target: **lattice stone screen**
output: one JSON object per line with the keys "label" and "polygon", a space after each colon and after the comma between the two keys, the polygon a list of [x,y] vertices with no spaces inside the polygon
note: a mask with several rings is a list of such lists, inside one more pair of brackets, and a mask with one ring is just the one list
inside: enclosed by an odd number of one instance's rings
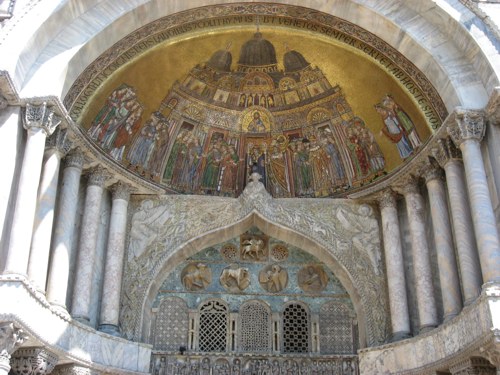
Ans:
{"label": "lattice stone screen", "polygon": [[163,300],[160,305],[157,316],[154,333],[154,350],[178,351],[181,346],[187,346],[188,313],[186,303],[180,298],[174,297],[170,297]]}
{"label": "lattice stone screen", "polygon": [[284,308],[282,320],[283,319],[282,329],[283,331],[283,353],[305,353],[309,352],[309,340],[310,332],[309,315],[306,309],[301,304],[295,303],[291,303]]}
{"label": "lattice stone screen", "polygon": [[271,316],[270,311],[264,303],[256,301],[252,301],[245,304],[241,307],[239,312],[240,326],[240,351],[265,352],[271,352],[270,346],[271,330],[270,332]]}
{"label": "lattice stone screen", "polygon": [[350,309],[345,304],[332,301],[322,305],[320,311],[320,330],[321,334],[320,339],[320,350],[322,354],[349,354],[354,353],[354,346],[353,327],[351,313]]}
{"label": "lattice stone screen", "polygon": [[199,325],[199,350],[206,352],[222,352],[226,351],[228,322],[228,310],[226,305],[219,301],[209,301],[200,306]]}

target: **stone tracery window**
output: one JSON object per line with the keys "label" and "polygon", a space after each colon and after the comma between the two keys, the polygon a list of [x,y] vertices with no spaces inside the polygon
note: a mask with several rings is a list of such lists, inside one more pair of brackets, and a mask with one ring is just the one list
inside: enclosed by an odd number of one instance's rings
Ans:
{"label": "stone tracery window", "polygon": [[286,305],[283,311],[282,320],[283,353],[309,353],[310,329],[310,320],[309,313],[301,303],[295,302]]}
{"label": "stone tracery window", "polygon": [[154,350],[177,351],[182,346],[187,346],[187,341],[188,315],[187,306],[183,299],[176,297],[167,297],[160,304],[157,316],[154,333]]}
{"label": "stone tracery window", "polygon": [[211,300],[201,304],[199,311],[199,350],[205,352],[222,352],[226,351],[227,345],[228,315],[228,307],[221,301],[215,300]]}
{"label": "stone tracery window", "polygon": [[257,301],[250,301],[241,306],[239,311],[240,327],[240,350],[244,351],[259,352],[270,352],[271,348],[270,347],[271,331],[270,327],[271,321],[271,314],[269,309],[263,302]]}
{"label": "stone tracery window", "polygon": [[331,301],[322,305],[320,309],[320,330],[321,334],[320,339],[320,350],[322,354],[349,354],[354,353],[354,341],[352,317],[352,313],[348,306],[341,302]]}

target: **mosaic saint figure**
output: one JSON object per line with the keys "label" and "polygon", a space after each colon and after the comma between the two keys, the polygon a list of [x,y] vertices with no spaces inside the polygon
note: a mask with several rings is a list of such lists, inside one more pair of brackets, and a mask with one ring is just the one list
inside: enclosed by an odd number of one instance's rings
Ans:
{"label": "mosaic saint figure", "polygon": [[342,184],[345,180],[345,176],[346,176],[343,163],[336,142],[330,129],[326,128],[323,132],[320,133],[320,142],[324,150],[327,154],[329,158],[329,164],[331,171],[331,176],[333,179],[334,185],[338,185]]}
{"label": "mosaic saint figure", "polygon": [[220,168],[220,164],[222,160],[221,142],[220,139],[216,141],[211,143],[210,147],[206,156],[206,162],[205,169],[203,173],[202,181],[201,185],[202,189],[206,190],[213,193],[217,190],[218,186],[218,181]]}
{"label": "mosaic saint figure", "polygon": [[226,145],[228,144],[222,146],[222,150],[221,173],[221,185],[220,189],[222,194],[231,196],[235,194],[237,178],[239,158],[233,145]]}
{"label": "mosaic saint figure", "polygon": [[261,176],[262,180],[261,180],[263,184],[267,187],[266,161],[266,153],[260,150],[259,146],[255,146],[249,150],[248,161],[248,177],[253,173],[257,173]]}
{"label": "mosaic saint figure", "polygon": [[142,167],[143,169],[147,169],[147,165],[156,141],[158,134],[159,122],[159,118],[153,113],[150,118],[145,124],[140,131],[138,136],[132,145],[128,153],[127,158],[132,165]]}
{"label": "mosaic saint figure", "polygon": [[150,174],[157,180],[160,174],[161,167],[165,158],[169,143],[169,129],[170,125],[168,120],[162,116],[162,119],[158,127],[158,133],[156,142],[152,152],[152,155],[149,160],[149,166],[148,166]]}
{"label": "mosaic saint figure", "polygon": [[123,158],[123,154],[126,146],[130,138],[132,138],[138,130],[141,123],[142,107],[140,109],[134,112],[125,120],[125,124],[123,125],[117,130],[111,150],[109,153],[116,160],[121,161]]}
{"label": "mosaic saint figure", "polygon": [[356,134],[354,130],[350,129],[348,136],[348,140],[349,142],[348,146],[351,151],[355,164],[357,175],[359,177],[363,177],[369,174],[370,170],[370,164],[368,160],[368,157],[365,150],[362,146],[359,139],[358,135]]}
{"label": "mosaic saint figure", "polygon": [[382,105],[388,109],[394,117],[398,120],[399,124],[403,127],[406,132],[409,141],[413,149],[417,148],[421,145],[421,141],[416,130],[415,126],[413,122],[409,116],[398,104],[391,95],[386,95],[382,101]]}
{"label": "mosaic saint figure", "polygon": [[368,156],[371,166],[372,171],[376,173],[384,171],[385,166],[385,159],[381,150],[377,142],[375,141],[373,133],[367,128],[364,128],[360,136],[360,142],[363,144]]}
{"label": "mosaic saint figure", "polygon": [[329,173],[329,165],[328,154],[321,148],[316,136],[312,135],[310,138],[309,157],[309,162],[311,166],[312,173],[313,179],[313,185],[316,196],[323,196],[328,195],[331,183],[331,179]]}
{"label": "mosaic saint figure", "polygon": [[186,175],[186,184],[192,192],[197,188],[199,181],[198,174],[198,170],[200,163],[202,155],[202,147],[198,138],[194,137],[188,148],[188,160],[187,165],[188,169]]}
{"label": "mosaic saint figure", "polygon": [[174,167],[178,158],[182,158],[182,150],[186,148],[185,141],[188,136],[189,136],[189,132],[185,131],[186,130],[181,130],[177,136],[174,144],[172,147],[168,161],[164,172],[163,179],[166,181],[171,181],[173,177],[174,171]]}
{"label": "mosaic saint figure", "polygon": [[254,112],[252,121],[249,123],[248,127],[248,131],[251,132],[264,132],[266,129],[264,124],[260,116],[260,113],[256,111],[257,112]]}
{"label": "mosaic saint figure", "polygon": [[413,150],[407,138],[406,131],[402,128],[397,119],[389,110],[381,105],[376,105],[375,107],[376,111],[380,114],[385,125],[381,130],[381,134],[384,134],[391,142],[396,144],[401,158],[406,159],[412,154]]}
{"label": "mosaic saint figure", "polygon": [[312,192],[312,174],[311,167],[309,161],[309,155],[307,147],[308,142],[301,141],[293,142],[294,146],[295,145],[292,149],[294,166],[294,179],[296,195],[301,196],[310,195]]}
{"label": "mosaic saint figure", "polygon": [[290,197],[290,184],[286,159],[284,153],[281,151],[279,146],[276,144],[271,146],[271,151],[269,156],[268,165],[268,175],[269,187],[271,192],[274,197]]}

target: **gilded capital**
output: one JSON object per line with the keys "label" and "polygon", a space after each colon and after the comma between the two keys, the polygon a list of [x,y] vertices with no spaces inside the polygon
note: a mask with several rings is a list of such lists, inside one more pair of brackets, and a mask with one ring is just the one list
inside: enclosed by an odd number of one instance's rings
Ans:
{"label": "gilded capital", "polygon": [[88,175],[88,185],[91,186],[96,186],[103,187],[105,182],[109,177],[109,175],[107,171],[103,168],[99,166],[91,170]]}
{"label": "gilded capital", "polygon": [[24,122],[23,127],[27,130],[35,128],[38,128],[43,130],[47,136],[50,136],[61,122],[61,118],[54,113],[51,109],[47,107],[47,103],[45,102],[39,105],[35,105],[27,103],[25,110]]}
{"label": "gilded capital", "polygon": [[388,190],[383,191],[381,195],[378,198],[379,205],[380,209],[387,208],[392,208],[396,207],[396,193],[390,189],[386,189]]}
{"label": "gilded capital", "polygon": [[67,129],[58,128],[46,141],[46,150],[53,150],[57,152],[63,156],[67,154],[71,149],[72,143],[69,139],[67,132]]}
{"label": "gilded capital", "polygon": [[449,162],[453,160],[462,160],[461,152],[455,145],[449,136],[448,138],[442,139],[437,139],[437,147],[432,149],[432,154],[441,167],[444,167]]}
{"label": "gilded capital", "polygon": [[465,140],[475,140],[479,142],[481,141],[485,133],[485,128],[484,113],[480,111],[473,111],[461,109],[456,110],[455,123],[447,127],[447,130],[451,138],[458,148]]}
{"label": "gilded capital", "polygon": [[129,200],[132,188],[131,186],[121,181],[118,182],[111,186],[112,195],[112,199],[115,200],[115,199],[119,199],[127,201]]}
{"label": "gilded capital", "polygon": [[15,352],[10,361],[11,371],[14,375],[21,374],[38,374],[42,375],[51,373],[58,361],[58,357],[54,354],[42,348],[32,348],[20,348]]}

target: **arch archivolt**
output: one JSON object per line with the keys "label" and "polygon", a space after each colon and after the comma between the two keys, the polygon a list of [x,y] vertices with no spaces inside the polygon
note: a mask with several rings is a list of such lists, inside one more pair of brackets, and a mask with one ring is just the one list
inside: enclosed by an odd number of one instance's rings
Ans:
{"label": "arch archivolt", "polygon": [[356,204],[345,200],[315,199],[296,200],[272,199],[261,182],[251,181],[238,199],[197,196],[166,196],[131,202],[134,207],[131,214],[128,256],[125,269],[120,322],[127,339],[148,341],[151,320],[151,307],[163,281],[176,266],[202,249],[234,238],[254,226],[268,235],[303,249],[320,259],[336,275],[347,291],[352,301],[358,318],[361,347],[380,344],[385,341],[389,325],[388,301],[385,284],[385,277],[381,261],[381,248],[378,223],[370,206]]}

